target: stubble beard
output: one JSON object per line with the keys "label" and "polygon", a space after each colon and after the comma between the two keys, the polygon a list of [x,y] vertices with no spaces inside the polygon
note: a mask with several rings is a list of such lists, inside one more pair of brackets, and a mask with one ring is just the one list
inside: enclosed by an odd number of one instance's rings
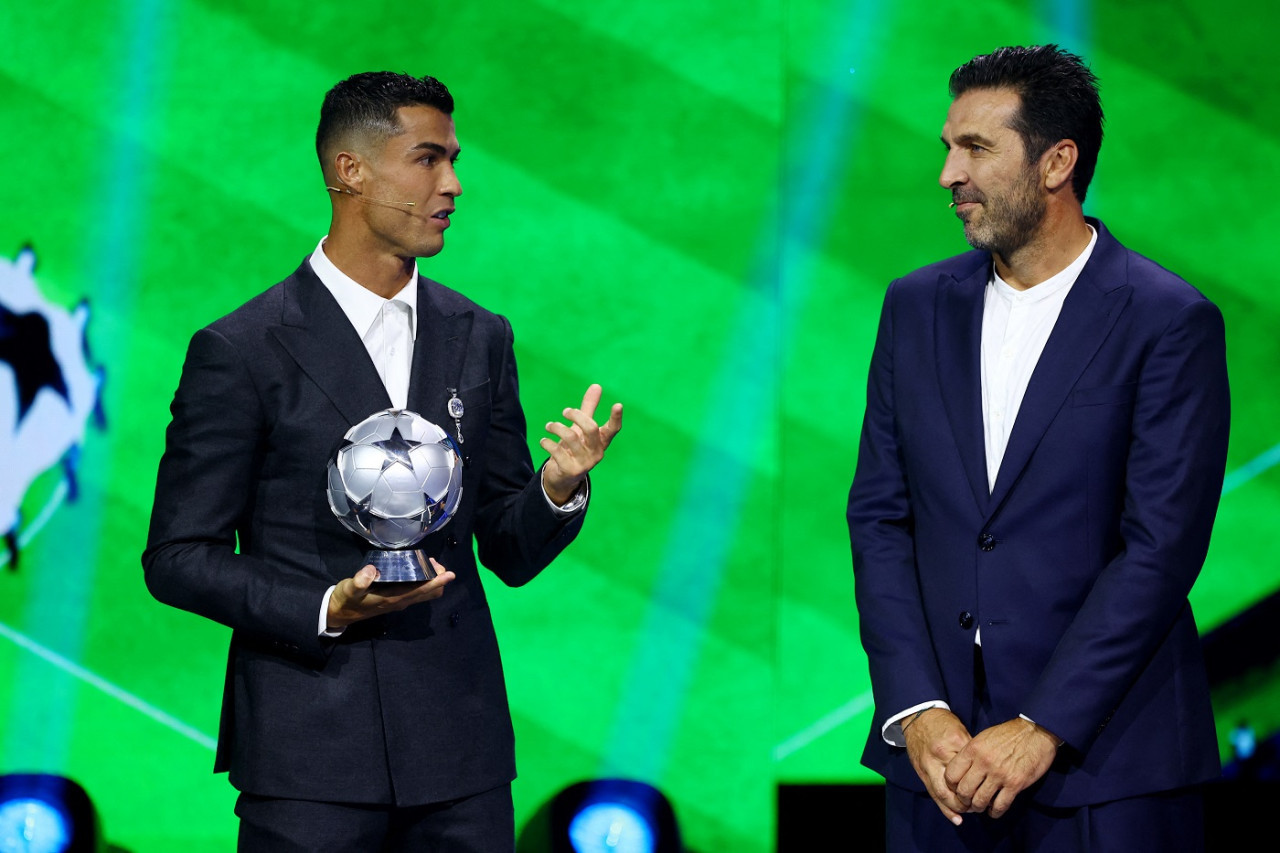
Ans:
{"label": "stubble beard", "polygon": [[973,248],[987,251],[1006,259],[1026,246],[1036,234],[1044,218],[1048,206],[1037,190],[1038,186],[1034,168],[1029,168],[1008,194],[1001,197],[987,197],[982,205],[981,217],[977,223],[966,221],[964,225],[965,238]]}

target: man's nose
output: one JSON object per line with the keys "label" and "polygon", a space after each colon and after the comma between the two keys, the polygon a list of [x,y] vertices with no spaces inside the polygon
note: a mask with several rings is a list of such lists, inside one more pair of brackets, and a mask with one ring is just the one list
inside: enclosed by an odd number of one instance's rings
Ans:
{"label": "man's nose", "polygon": [[948,153],[938,179],[940,185],[946,190],[968,182],[968,174],[961,166],[955,151]]}

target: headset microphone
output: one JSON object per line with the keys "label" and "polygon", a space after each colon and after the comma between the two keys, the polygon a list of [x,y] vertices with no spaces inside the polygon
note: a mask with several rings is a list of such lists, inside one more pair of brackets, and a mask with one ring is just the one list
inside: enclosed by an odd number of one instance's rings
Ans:
{"label": "headset microphone", "polygon": [[956,206],[956,202],[952,201],[949,205],[950,208],[955,208]]}
{"label": "headset microphone", "polygon": [[330,186],[326,186],[327,190],[334,193],[340,193],[349,195],[364,203],[396,207],[400,206],[409,207],[416,207],[416,202],[406,202],[392,201],[368,198],[347,188],[341,188]]}

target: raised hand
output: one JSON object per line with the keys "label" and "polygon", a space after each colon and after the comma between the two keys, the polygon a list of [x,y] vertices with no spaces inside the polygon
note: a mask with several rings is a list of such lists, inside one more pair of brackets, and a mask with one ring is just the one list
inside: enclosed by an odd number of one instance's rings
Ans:
{"label": "raised hand", "polygon": [[571,421],[569,425],[553,421],[546,424],[546,430],[556,436],[558,440],[547,437],[540,439],[540,445],[551,456],[543,470],[543,486],[551,500],[558,505],[563,505],[571,498],[589,471],[601,461],[608,446],[621,429],[623,408],[620,403],[613,404],[608,420],[601,426],[593,419],[602,396],[602,387],[592,383],[585,393],[580,408],[565,408],[562,416]]}

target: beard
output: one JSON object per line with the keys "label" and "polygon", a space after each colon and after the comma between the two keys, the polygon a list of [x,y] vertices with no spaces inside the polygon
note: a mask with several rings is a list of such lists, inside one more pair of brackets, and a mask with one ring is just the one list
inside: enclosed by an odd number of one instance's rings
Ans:
{"label": "beard", "polygon": [[1021,179],[1015,182],[1007,193],[996,197],[989,197],[979,192],[964,193],[958,190],[952,194],[955,202],[976,201],[982,204],[976,223],[972,213],[964,221],[965,238],[972,248],[989,251],[1006,259],[1028,244],[1037,231],[1045,216],[1046,202],[1038,191],[1037,174],[1033,167],[1026,170]]}

